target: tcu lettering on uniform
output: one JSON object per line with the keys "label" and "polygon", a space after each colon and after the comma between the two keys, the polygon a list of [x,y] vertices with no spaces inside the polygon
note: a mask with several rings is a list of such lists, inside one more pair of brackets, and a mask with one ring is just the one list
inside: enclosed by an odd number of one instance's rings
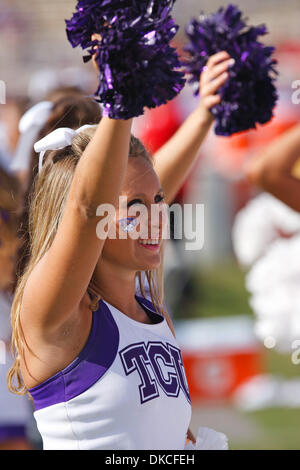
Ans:
{"label": "tcu lettering on uniform", "polygon": [[119,353],[126,376],[135,372],[139,374],[141,381],[139,388],[141,403],[144,403],[159,396],[159,386],[167,396],[178,397],[181,389],[190,403],[190,397],[183,363],[180,349],[168,343],[156,342],[151,341],[146,344],[142,342],[132,344],[123,349]]}

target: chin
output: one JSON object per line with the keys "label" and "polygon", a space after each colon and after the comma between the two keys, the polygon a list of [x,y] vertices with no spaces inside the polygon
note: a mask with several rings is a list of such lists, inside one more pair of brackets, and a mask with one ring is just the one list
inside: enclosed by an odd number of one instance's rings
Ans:
{"label": "chin", "polygon": [[137,263],[138,267],[137,270],[140,271],[148,271],[158,269],[161,263],[161,260],[159,256],[159,259],[151,261],[149,260],[147,263],[146,259],[139,263]]}

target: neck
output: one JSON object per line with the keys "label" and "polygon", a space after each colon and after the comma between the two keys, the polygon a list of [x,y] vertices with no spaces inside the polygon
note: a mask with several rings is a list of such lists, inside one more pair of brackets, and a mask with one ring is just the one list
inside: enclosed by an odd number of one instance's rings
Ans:
{"label": "neck", "polygon": [[94,275],[94,281],[93,285],[103,300],[106,301],[121,311],[126,314],[134,314],[140,311],[140,307],[135,298],[136,282],[136,272],[134,271],[123,270],[119,268],[118,270],[102,258],[96,267]]}

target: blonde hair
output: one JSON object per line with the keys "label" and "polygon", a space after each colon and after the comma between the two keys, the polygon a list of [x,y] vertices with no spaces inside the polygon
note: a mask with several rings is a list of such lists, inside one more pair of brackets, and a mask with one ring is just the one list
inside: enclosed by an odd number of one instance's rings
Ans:
{"label": "blonde hair", "polygon": [[13,290],[13,278],[9,283],[7,276],[7,262],[13,263],[18,247],[18,239],[17,235],[19,222],[19,216],[21,204],[21,187],[17,179],[11,175],[8,174],[4,169],[0,168],[0,266],[0,286],[3,293],[12,294]]}
{"label": "blonde hair", "polygon": [[[25,286],[31,272],[49,249],[54,239],[61,220],[71,185],[76,165],[95,132],[95,128],[88,128],[73,140],[72,145],[60,150],[47,152],[44,158],[44,164],[41,174],[35,181],[35,186],[30,204],[29,219],[29,243],[28,250],[29,260],[23,273],[18,280],[11,310],[12,340],[11,346],[14,362],[8,374],[7,380],[10,391],[20,395],[27,393],[27,389],[22,380],[20,366],[26,343],[20,320],[22,298]],[[175,337],[175,333],[172,322],[164,305],[163,272],[163,261],[158,270],[144,272],[148,281],[151,299],[156,311],[164,315]],[[141,156],[147,159],[152,164],[151,159],[141,142],[131,135],[129,155],[133,157]],[[100,297],[94,289],[92,276],[88,289],[93,299],[91,309],[96,310]],[[137,273],[142,295],[146,298],[141,271]]]}

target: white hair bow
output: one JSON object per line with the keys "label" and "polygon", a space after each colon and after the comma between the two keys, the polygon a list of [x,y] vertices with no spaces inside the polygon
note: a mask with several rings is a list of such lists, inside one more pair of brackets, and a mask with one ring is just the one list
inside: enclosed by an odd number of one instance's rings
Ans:
{"label": "white hair bow", "polygon": [[53,103],[48,101],[42,101],[31,108],[21,117],[19,124],[20,137],[15,154],[10,166],[10,170],[13,172],[24,171],[28,171],[30,166],[32,147],[38,136],[40,130],[46,123],[51,113],[53,107]]}
{"label": "white hair bow", "polygon": [[26,112],[24,114],[20,120],[19,125],[19,129],[20,133],[24,133],[34,126],[36,126],[39,128],[43,127],[47,121],[49,117],[53,107],[53,103],[49,101],[43,101],[38,103],[32,107]]}
{"label": "white hair bow", "polygon": [[97,127],[97,125],[85,125],[76,130],[69,128],[59,128],[55,130],[34,144],[34,150],[38,153],[40,153],[39,158],[39,174],[42,168],[43,162],[43,158],[45,154],[48,150],[59,150],[71,145],[74,138],[83,131],[88,128]]}

